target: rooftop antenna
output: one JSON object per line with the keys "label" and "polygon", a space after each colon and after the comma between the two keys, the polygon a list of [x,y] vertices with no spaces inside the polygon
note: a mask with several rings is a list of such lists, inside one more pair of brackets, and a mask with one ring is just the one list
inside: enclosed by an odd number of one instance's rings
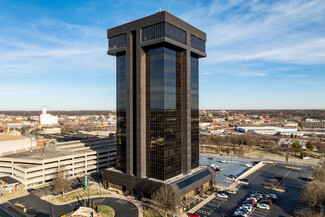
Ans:
{"label": "rooftop antenna", "polygon": [[169,5],[168,3],[167,11],[169,12]]}

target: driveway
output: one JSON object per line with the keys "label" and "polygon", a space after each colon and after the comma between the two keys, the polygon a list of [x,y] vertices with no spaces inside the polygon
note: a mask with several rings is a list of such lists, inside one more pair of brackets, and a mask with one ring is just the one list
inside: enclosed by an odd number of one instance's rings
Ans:
{"label": "driveway", "polygon": [[[40,199],[37,195],[33,194],[29,194],[29,195],[9,201],[12,203],[18,202],[29,208],[37,209],[39,212],[38,217],[46,217],[53,216],[55,217],[63,215],[70,212],[74,210],[77,204],[83,205],[83,201],[75,202],[70,204],[62,205],[52,205],[52,204]],[[122,199],[116,198],[92,198],[91,200],[98,204],[110,206],[114,209],[116,217],[123,217],[127,216],[132,217],[138,217],[138,210],[136,206],[132,203],[128,201]]]}

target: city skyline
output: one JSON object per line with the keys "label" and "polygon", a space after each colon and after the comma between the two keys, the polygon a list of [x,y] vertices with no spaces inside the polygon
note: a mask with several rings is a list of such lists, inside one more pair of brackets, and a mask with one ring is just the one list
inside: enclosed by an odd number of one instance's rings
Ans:
{"label": "city skyline", "polygon": [[111,1],[79,1],[78,4],[63,1],[26,3],[22,1],[0,1],[2,5],[0,19],[0,64],[0,110],[40,110],[45,105],[51,110],[104,110],[115,109],[116,100],[115,95],[115,61],[106,55],[107,48],[106,29],[154,13],[161,7],[208,33],[207,50],[208,56],[200,62],[200,109],[324,109],[325,65],[325,27],[321,24],[325,17],[325,3],[319,0],[308,1],[293,1],[265,3],[256,1],[228,1],[222,4],[215,1],[204,2],[190,1],[161,1],[153,3],[148,1],[144,4],[140,1],[134,2],[122,1],[116,4]]}

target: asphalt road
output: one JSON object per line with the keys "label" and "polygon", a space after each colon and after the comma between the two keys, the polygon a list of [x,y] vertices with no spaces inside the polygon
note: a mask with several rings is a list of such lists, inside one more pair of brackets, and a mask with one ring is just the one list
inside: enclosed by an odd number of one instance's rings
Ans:
{"label": "asphalt road", "polygon": [[[52,205],[45,201],[40,199],[37,195],[33,194],[29,194],[29,195],[9,201],[12,203],[18,202],[29,208],[37,209],[39,212],[38,217],[44,217],[53,216],[55,217],[63,215],[70,212],[74,210],[77,204],[83,205],[83,201],[81,201],[69,204],[57,206],[58,205]],[[137,207],[132,203],[128,201],[116,198],[95,198],[90,200],[98,204],[107,205],[113,208],[115,212],[115,217],[123,217],[127,216],[132,217],[138,217],[138,212]]]}
{"label": "asphalt road", "polygon": [[[313,172],[310,167],[300,166],[301,170],[291,170],[285,167],[285,165],[280,165],[272,166],[264,165],[263,167],[246,178],[250,179],[250,185],[240,185],[242,186],[235,195],[233,195],[223,203],[219,204],[213,201],[201,208],[198,212],[203,217],[232,216],[236,208],[238,208],[247,197],[254,191],[261,191],[267,193],[270,191],[263,187],[267,179],[273,176],[280,176],[284,177],[283,181],[277,187],[286,191],[284,192],[273,192],[280,197],[276,203],[272,205],[270,211],[255,209],[251,216],[252,217],[258,216],[259,217],[286,217],[293,216],[295,209],[301,206],[296,202],[301,199],[301,192],[303,185],[308,182],[303,180],[300,177],[309,177]],[[219,205],[217,208],[213,208],[213,205]]]}
{"label": "asphalt road", "polygon": [[4,209],[4,208],[0,206],[0,217],[15,217],[13,214],[9,213],[10,212]]}

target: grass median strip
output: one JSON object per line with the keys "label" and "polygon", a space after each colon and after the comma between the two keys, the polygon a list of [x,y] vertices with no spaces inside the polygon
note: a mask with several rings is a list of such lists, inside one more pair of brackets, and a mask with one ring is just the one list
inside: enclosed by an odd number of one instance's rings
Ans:
{"label": "grass median strip", "polygon": [[[89,190],[80,189],[67,193],[64,194],[64,196],[60,195],[56,197],[55,197],[53,202],[57,203],[66,202],[68,202],[77,199],[81,200],[86,199],[88,198],[88,194],[89,192],[89,196],[95,196],[100,195],[100,190],[99,192],[98,188],[94,188],[90,187]],[[102,195],[108,194],[105,192],[101,192],[101,196]]]}
{"label": "grass median strip", "polygon": [[16,215],[20,216],[21,217],[26,217],[26,215],[25,215],[20,212],[15,208],[11,206],[9,206],[8,209],[13,213]]}
{"label": "grass median strip", "polygon": [[98,205],[98,210],[100,211],[97,211],[101,214],[103,215],[101,216],[108,217],[113,217],[115,216],[115,212],[114,209],[111,208],[111,207],[103,205]]}

